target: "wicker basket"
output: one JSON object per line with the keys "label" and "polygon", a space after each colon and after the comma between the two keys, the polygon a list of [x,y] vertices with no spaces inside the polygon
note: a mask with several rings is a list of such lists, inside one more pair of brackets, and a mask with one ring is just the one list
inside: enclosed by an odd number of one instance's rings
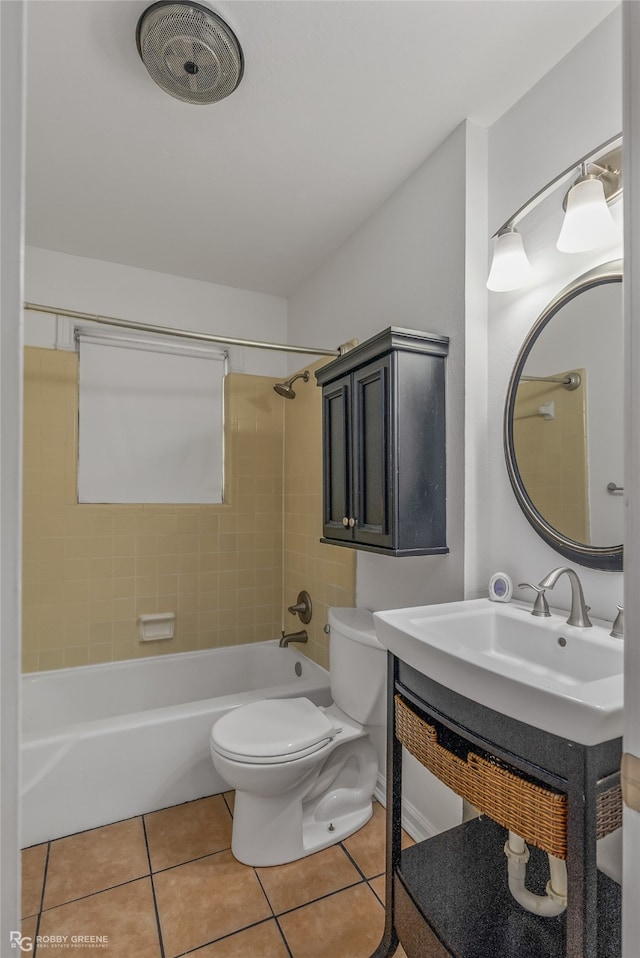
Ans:
{"label": "wicker basket", "polygon": [[[439,744],[436,730],[413,711],[400,697],[395,696],[395,720],[396,736],[415,758],[448,786],[482,812],[504,827],[518,834],[529,843],[562,860],[567,858],[567,795],[550,790],[521,776],[517,770],[471,752],[461,758]],[[620,785],[616,785],[597,795],[597,839],[601,838],[620,827],[622,820],[622,806]]]}
{"label": "wicker basket", "polygon": [[518,834],[528,842],[560,859],[567,859],[567,797],[521,778],[516,772],[494,763],[472,752],[464,760],[438,744],[436,730],[416,714],[396,695],[396,736],[414,757],[453,790],[499,824]]}
{"label": "wicker basket", "polygon": [[622,826],[622,790],[620,784],[617,784],[607,790],[598,794],[596,801],[597,818],[596,827],[596,836],[598,840],[604,837]]}

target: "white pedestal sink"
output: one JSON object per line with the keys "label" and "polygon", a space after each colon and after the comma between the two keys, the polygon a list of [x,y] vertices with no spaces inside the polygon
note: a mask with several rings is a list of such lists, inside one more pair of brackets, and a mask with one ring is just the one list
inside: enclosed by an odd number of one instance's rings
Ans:
{"label": "white pedestal sink", "polygon": [[484,598],[457,602],[373,613],[376,631],[381,643],[397,657],[438,683],[485,706],[540,729],[584,745],[593,745],[619,737],[622,733],[623,689],[623,642],[609,635],[610,625],[595,621],[592,628],[584,629],[566,625],[567,613],[553,611],[549,618],[533,617],[529,606],[516,602],[501,605]]}

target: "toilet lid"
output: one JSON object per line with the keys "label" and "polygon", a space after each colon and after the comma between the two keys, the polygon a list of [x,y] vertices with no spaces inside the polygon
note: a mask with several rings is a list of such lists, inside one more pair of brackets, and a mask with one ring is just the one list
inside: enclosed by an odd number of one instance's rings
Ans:
{"label": "toilet lid", "polygon": [[264,700],[239,707],[221,718],[214,724],[211,735],[214,748],[223,755],[243,761],[261,763],[292,761],[318,750],[333,738],[340,730],[326,715],[323,711],[306,698]]}

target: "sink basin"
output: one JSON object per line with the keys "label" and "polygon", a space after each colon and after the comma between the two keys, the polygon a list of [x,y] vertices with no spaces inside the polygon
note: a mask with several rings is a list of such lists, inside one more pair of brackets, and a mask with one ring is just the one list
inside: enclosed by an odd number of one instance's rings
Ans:
{"label": "sink basin", "polygon": [[443,604],[374,613],[376,632],[381,643],[401,660],[440,684],[472,700],[532,726],[585,745],[593,745],[622,735],[623,685],[623,642],[609,636],[611,625],[594,623],[592,628],[584,629],[566,625],[567,613],[554,612],[548,619],[531,616],[531,607],[517,602],[499,604],[484,598]]}

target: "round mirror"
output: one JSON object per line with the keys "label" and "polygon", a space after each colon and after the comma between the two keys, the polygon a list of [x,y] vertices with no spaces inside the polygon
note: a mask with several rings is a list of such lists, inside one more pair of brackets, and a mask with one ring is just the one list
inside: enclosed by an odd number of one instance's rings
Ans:
{"label": "round mirror", "polygon": [[518,503],[536,532],[561,555],[581,565],[614,572],[622,569],[623,542],[623,344],[622,261],[617,260],[589,271],[564,289],[542,312],[521,348],[510,380],[505,409],[505,451],[508,473]]}

